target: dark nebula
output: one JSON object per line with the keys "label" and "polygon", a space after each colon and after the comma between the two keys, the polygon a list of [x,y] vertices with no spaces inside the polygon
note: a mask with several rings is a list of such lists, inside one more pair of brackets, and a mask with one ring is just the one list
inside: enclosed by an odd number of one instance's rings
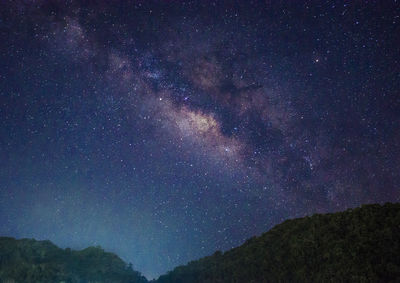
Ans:
{"label": "dark nebula", "polygon": [[149,278],[154,278],[176,266],[220,250],[229,249],[287,219],[317,213],[337,211],[367,203],[400,201],[400,5],[398,1],[60,1],[37,1],[19,0],[0,2],[0,234],[6,236],[48,239],[64,247],[81,248],[91,245],[99,245],[119,255]]}

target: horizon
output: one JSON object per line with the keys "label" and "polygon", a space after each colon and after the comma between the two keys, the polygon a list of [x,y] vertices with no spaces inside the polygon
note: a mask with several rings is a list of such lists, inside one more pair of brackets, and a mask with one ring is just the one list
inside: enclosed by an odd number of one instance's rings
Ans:
{"label": "horizon", "polygon": [[[38,242],[49,242],[53,245],[60,249],[65,250],[69,249],[76,252],[80,252],[89,248],[97,248],[101,249],[104,253],[110,253],[116,255],[123,260],[126,266],[131,266],[135,272],[139,272],[143,276],[149,281],[156,280],[161,276],[166,275],[173,270],[178,267],[185,266],[190,263],[188,262],[183,264],[172,268],[164,273],[154,278],[150,278],[142,274],[140,270],[135,269],[132,263],[124,260],[116,253],[112,251],[106,249],[99,245],[95,246],[87,246],[83,248],[76,249],[69,247],[61,247],[49,240],[41,240],[30,238],[20,238],[8,237],[0,236],[0,238],[10,238],[16,240],[32,240]],[[254,240],[254,237],[259,238],[270,231],[271,229],[275,228],[280,225],[289,220],[295,220],[310,217],[317,215],[321,215],[326,216],[333,213],[326,213],[324,214],[316,213],[311,215],[307,215],[303,217],[294,218],[290,218],[286,219],[270,228],[269,230],[265,231],[258,235],[255,235],[250,238],[246,239],[242,244],[241,242],[238,246],[231,248],[233,249],[238,248],[242,246],[250,240]],[[382,207],[388,204],[400,204],[400,202],[387,202],[383,204],[376,203],[368,204],[361,204],[360,206],[340,211],[338,213],[352,212],[356,209],[364,209],[368,206],[380,205]],[[206,255],[206,257],[212,256],[217,252],[222,252],[222,254],[231,250],[230,248],[229,250],[223,251],[217,250],[210,254]],[[196,261],[205,257],[195,258],[190,261]]]}

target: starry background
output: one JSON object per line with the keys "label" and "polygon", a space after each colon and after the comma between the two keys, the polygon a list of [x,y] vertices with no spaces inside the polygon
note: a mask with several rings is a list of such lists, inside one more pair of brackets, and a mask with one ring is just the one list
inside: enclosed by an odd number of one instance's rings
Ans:
{"label": "starry background", "polygon": [[229,249],[287,219],[311,214],[337,211],[367,203],[397,202],[400,197],[400,3],[393,1],[115,1],[19,1],[0,2],[0,235],[51,240],[62,247],[83,248],[90,245],[99,245],[119,255],[149,278],[154,278],[176,266],[220,250]]}

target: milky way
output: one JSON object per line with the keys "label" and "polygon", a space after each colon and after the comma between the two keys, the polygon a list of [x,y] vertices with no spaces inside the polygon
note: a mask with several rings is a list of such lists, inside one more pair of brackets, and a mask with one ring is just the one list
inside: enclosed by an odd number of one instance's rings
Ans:
{"label": "milky way", "polygon": [[149,278],[154,278],[176,266],[220,250],[229,249],[289,218],[341,210],[367,203],[399,201],[400,163],[400,4],[396,1],[365,2],[295,1],[140,1],[95,1],[89,5],[84,1],[3,1],[0,5],[0,235],[47,239],[63,247],[81,248],[91,245],[99,245],[118,254]]}

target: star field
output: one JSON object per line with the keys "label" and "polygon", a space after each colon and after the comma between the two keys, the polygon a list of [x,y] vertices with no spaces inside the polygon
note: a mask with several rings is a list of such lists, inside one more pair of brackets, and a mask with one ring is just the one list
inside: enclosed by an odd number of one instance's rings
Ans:
{"label": "star field", "polygon": [[78,1],[18,1],[0,2],[0,235],[51,240],[62,247],[81,248],[95,244],[116,253],[149,278],[155,278],[176,266],[220,250],[227,250],[287,219],[317,213],[337,211],[367,203],[400,202],[400,48],[400,5],[398,1],[187,1]]}

